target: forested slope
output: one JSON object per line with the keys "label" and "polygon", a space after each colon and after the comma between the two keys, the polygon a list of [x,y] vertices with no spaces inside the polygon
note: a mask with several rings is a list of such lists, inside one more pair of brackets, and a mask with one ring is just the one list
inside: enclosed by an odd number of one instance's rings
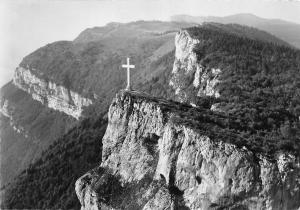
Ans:
{"label": "forested slope", "polygon": [[300,132],[299,128],[300,104],[300,51],[284,46],[253,39],[248,39],[238,34],[225,32],[221,27],[210,25],[199,28],[190,28],[189,31],[193,37],[204,41],[196,46],[195,51],[198,57],[198,61],[207,68],[218,68],[222,69],[222,73],[219,78],[221,82],[217,86],[221,96],[218,100],[224,112],[237,117],[243,123],[252,128],[254,132],[265,138],[257,141],[262,146],[266,148],[269,146],[267,142],[271,142],[275,148],[280,145],[291,149],[292,150],[299,151]]}

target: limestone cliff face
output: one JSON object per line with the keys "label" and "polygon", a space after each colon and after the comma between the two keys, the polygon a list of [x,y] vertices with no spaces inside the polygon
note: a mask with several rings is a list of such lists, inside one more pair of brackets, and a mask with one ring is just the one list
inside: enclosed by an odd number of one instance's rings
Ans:
{"label": "limestone cliff face", "polygon": [[175,59],[172,72],[172,76],[170,82],[170,86],[172,86],[180,102],[186,102],[195,103],[195,97],[208,96],[219,97],[220,95],[216,87],[219,82],[219,76],[222,70],[211,68],[213,69],[207,68],[201,65],[198,60],[197,55],[194,51],[195,47],[200,44],[201,46],[201,40],[196,39],[192,38],[187,30],[182,30],[176,34],[175,41],[176,52],[175,53]]}
{"label": "limestone cliff face", "polygon": [[245,147],[241,148],[231,143],[223,141],[221,137],[210,137],[206,134],[207,128],[202,127],[200,123],[189,123],[191,118],[187,117],[183,120],[184,113],[188,113],[193,108],[181,105],[177,103],[152,98],[136,92],[121,92],[116,96],[111,105],[108,114],[109,123],[103,141],[102,162],[100,166],[84,175],[76,182],[76,192],[82,206],[82,210],[95,209],[209,209],[217,208],[236,209],[274,209],[283,210],[298,209],[300,205],[300,160],[290,154],[278,153],[272,158],[268,158],[262,154],[251,151]]}
{"label": "limestone cliff face", "polygon": [[92,104],[92,100],[88,98],[83,97],[78,93],[74,92],[63,86],[53,83],[55,82],[47,81],[39,77],[32,73],[33,70],[21,67],[15,69],[15,74],[13,80],[14,85],[30,94],[34,100],[36,100],[46,105],[50,108],[63,112],[77,119],[81,116],[83,108]]}

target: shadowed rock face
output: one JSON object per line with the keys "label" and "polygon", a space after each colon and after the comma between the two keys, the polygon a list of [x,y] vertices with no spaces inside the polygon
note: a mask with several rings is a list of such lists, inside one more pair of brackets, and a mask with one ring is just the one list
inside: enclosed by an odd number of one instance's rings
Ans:
{"label": "shadowed rock face", "polygon": [[1,186],[7,184],[12,181],[18,173],[27,168],[29,164],[39,158],[42,152],[61,135],[74,125],[76,119],[62,112],[56,112],[34,99],[28,94],[11,82],[1,88],[0,95],[0,134],[1,144],[0,148],[1,152],[1,168],[0,172]]}
{"label": "shadowed rock face", "polygon": [[[174,209],[178,208],[187,209],[206,209],[217,208],[240,209],[297,209],[300,205],[299,199],[300,193],[300,163],[293,155],[280,153],[276,154],[272,159],[251,151],[245,147],[241,148],[231,143],[223,141],[221,137],[211,137],[205,134],[203,125],[204,119],[198,119],[198,122],[189,122],[192,117],[182,120],[183,113],[187,113],[193,108],[188,106],[155,98],[136,92],[120,92],[114,99],[110,107],[108,115],[109,121],[105,136],[102,141],[103,145],[102,162],[98,169],[95,169],[78,179],[76,183],[76,192],[83,209]],[[112,191],[116,192],[113,198],[108,198],[107,195]]]}
{"label": "shadowed rock face", "polygon": [[[40,156],[42,151],[46,149],[53,141],[67,131],[82,115],[83,109],[91,105],[94,101],[79,94],[62,85],[59,85],[53,81],[49,81],[41,76],[39,71],[35,69],[26,68],[18,66],[15,71],[13,82],[8,83],[6,86],[1,88],[0,99],[0,106],[1,124],[0,128],[1,140],[1,170],[0,177],[2,186],[13,180],[14,176],[18,174],[37,158]],[[58,112],[51,111],[56,109]]]}
{"label": "shadowed rock face", "polygon": [[[84,108],[90,106],[94,101],[79,94],[62,85],[59,85],[53,81],[49,81],[41,76],[39,71],[35,69],[25,68],[20,66],[16,68],[13,81],[0,89],[0,113],[1,121],[0,125],[1,153],[1,168],[0,172],[1,186],[7,184],[12,181],[14,177],[40,156],[42,151],[46,149],[53,141],[64,133],[75,124],[78,119],[82,116],[82,112]],[[57,110],[57,112],[52,111]]]}

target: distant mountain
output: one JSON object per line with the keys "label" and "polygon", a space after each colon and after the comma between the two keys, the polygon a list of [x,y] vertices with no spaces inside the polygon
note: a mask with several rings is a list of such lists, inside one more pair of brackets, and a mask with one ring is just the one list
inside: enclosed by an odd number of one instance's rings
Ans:
{"label": "distant mountain", "polygon": [[198,16],[180,15],[172,16],[170,20],[175,21],[192,23],[196,23],[200,24],[204,22],[216,22],[226,24],[230,23],[234,23],[254,27],[263,30],[272,34],[281,39],[298,48],[300,48],[300,24],[298,24],[278,19],[269,19],[261,18],[252,14],[235,14],[237,15],[223,16],[225,17],[203,16]]}

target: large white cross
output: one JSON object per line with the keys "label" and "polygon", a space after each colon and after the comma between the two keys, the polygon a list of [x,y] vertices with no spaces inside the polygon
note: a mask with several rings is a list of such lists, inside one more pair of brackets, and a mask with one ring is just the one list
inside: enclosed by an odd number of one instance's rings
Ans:
{"label": "large white cross", "polygon": [[130,70],[131,68],[135,68],[135,65],[130,65],[130,60],[131,59],[127,58],[127,64],[123,65],[122,64],[122,68],[127,68],[127,85],[126,90],[131,90],[130,81]]}

